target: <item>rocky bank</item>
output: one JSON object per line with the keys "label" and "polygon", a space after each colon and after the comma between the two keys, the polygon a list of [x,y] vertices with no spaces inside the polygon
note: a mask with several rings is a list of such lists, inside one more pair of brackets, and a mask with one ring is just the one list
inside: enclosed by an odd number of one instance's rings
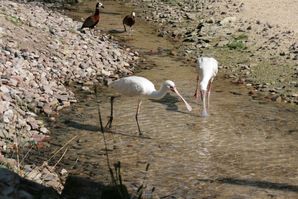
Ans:
{"label": "rocky bank", "polygon": [[[44,174],[53,172],[54,168],[49,170],[47,164],[41,168],[22,164],[25,156],[17,157],[21,154],[25,154],[35,147],[42,147],[49,136],[49,132],[40,116],[44,115],[54,121],[60,110],[76,102],[76,98],[69,85],[79,84],[82,90],[92,90],[93,85],[101,83],[105,78],[130,73],[133,68],[133,62],[138,59],[138,53],[122,47],[116,42],[110,40],[108,35],[102,34],[98,31],[92,36],[88,30],[85,34],[77,31],[81,24],[55,11],[49,9],[41,2],[19,3],[15,1],[3,0],[0,4],[0,159],[2,166],[7,167],[23,176],[42,184],[53,187],[57,190],[61,190],[61,183],[55,174]],[[3,197],[13,193],[13,188],[2,194]],[[12,154],[16,160],[7,158]],[[0,187],[4,186],[0,180]]]}

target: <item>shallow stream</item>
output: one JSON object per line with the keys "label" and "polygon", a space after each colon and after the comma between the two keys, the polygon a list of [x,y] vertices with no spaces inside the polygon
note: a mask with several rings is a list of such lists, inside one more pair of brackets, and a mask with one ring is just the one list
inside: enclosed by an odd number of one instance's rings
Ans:
{"label": "shallow stream", "polygon": [[[130,192],[134,192],[144,179],[146,163],[150,163],[145,182],[149,190],[155,186],[154,197],[161,198],[298,198],[298,112],[293,107],[280,104],[276,104],[250,99],[245,88],[232,84],[225,80],[220,72],[214,83],[211,98],[210,116],[206,118],[200,117],[201,104],[196,102],[193,96],[196,83],[196,75],[194,65],[183,62],[183,58],[178,58],[168,54],[179,44],[169,42],[165,38],[157,37],[156,32],[153,27],[138,19],[132,34],[122,33],[122,18],[132,10],[116,1],[104,1],[104,8],[98,28],[105,32],[111,32],[114,38],[139,51],[144,63],[144,68],[153,66],[152,69],[139,71],[136,75],[143,76],[151,80],[158,89],[163,80],[170,79],[175,82],[178,90],[193,107],[192,113],[187,111],[182,101],[172,94],[168,95],[163,100],[144,100],[139,117],[141,127],[146,137],[138,137],[136,122],[134,117],[137,105],[137,98],[119,97],[115,100],[114,120],[111,132],[106,134],[111,162],[121,161],[122,175],[123,180]],[[52,132],[51,147],[46,150],[53,151],[62,146],[74,136],[79,136],[69,147],[64,159],[60,162],[60,166],[65,168],[73,175],[87,177],[95,181],[106,183],[110,182],[102,136],[98,130],[98,116],[97,105],[94,94],[82,93],[77,92],[79,103],[73,105],[70,109],[63,111],[57,121],[49,124]],[[104,122],[106,122],[110,110],[109,97],[114,93],[106,88],[102,88],[99,96]],[[95,2],[89,2],[79,6],[79,10],[68,14],[77,19],[88,16],[84,11],[88,9],[93,12]]]}

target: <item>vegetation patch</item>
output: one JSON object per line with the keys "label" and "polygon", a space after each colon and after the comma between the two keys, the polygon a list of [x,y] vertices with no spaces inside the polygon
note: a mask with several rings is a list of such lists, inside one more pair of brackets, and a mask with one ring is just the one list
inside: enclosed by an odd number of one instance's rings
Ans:
{"label": "vegetation patch", "polygon": [[18,26],[22,25],[22,21],[18,18],[14,16],[6,16],[6,19],[11,22],[15,25]]}
{"label": "vegetation patch", "polygon": [[239,35],[232,38],[234,39],[228,43],[227,46],[229,49],[234,50],[243,50],[248,48],[246,47],[245,43],[248,38],[248,36],[244,34]]}

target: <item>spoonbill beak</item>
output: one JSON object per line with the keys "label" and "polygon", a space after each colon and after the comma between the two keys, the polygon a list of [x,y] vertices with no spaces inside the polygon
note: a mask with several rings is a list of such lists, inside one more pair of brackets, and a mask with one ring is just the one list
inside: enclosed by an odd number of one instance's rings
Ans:
{"label": "spoonbill beak", "polygon": [[187,109],[189,110],[187,111],[192,111],[192,108],[187,102],[180,94],[176,88],[177,87],[172,87],[171,90],[172,91],[178,95],[185,104]]}

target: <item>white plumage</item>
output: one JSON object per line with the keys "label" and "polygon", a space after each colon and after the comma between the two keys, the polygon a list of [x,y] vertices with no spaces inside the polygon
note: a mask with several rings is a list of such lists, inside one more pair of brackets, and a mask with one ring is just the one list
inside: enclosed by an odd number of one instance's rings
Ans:
{"label": "white plumage", "polygon": [[[173,81],[169,80],[164,81],[158,91],[155,88],[154,84],[146,78],[137,76],[129,76],[131,77],[126,77],[116,80],[109,84],[110,88],[111,87],[118,92],[123,95],[132,97],[136,96],[139,97],[137,110],[136,115],[136,119],[138,127],[139,133],[140,134],[142,133],[141,132],[138,121],[138,115],[140,108],[141,102],[141,96],[144,96],[148,98],[155,99],[160,99],[164,97],[169,91],[171,91],[177,94],[182,100],[185,104],[187,109],[190,111],[192,110],[191,106],[187,103],[185,99],[181,96],[176,88],[175,84]],[[109,122],[108,123],[111,127],[112,119],[112,110],[111,113],[111,117]],[[111,101],[111,110],[113,105],[112,106],[113,101]]]}
{"label": "white plumage", "polygon": [[[197,60],[197,65],[196,67],[198,75],[197,76],[197,84],[195,94],[195,96],[198,100],[198,91],[200,86],[200,88],[201,98],[203,102],[203,107],[202,116],[208,116],[207,110],[209,107],[210,95],[211,89],[211,85],[218,71],[218,61],[211,57],[199,57]],[[206,103],[206,97],[207,99],[207,106]]]}
{"label": "white plumage", "polygon": [[197,61],[197,67],[196,67],[199,77],[199,79],[201,79],[200,85],[200,89],[203,90],[207,90],[207,87],[209,83],[209,81],[212,82],[218,71],[218,63],[214,58],[204,57],[200,57]]}
{"label": "white plumage", "polygon": [[130,96],[130,97],[134,96],[145,95],[149,95],[153,92],[156,91],[154,84],[152,82],[145,78],[137,76],[133,76],[129,77],[125,77],[112,82],[110,85],[110,86],[118,92],[126,96]]}

